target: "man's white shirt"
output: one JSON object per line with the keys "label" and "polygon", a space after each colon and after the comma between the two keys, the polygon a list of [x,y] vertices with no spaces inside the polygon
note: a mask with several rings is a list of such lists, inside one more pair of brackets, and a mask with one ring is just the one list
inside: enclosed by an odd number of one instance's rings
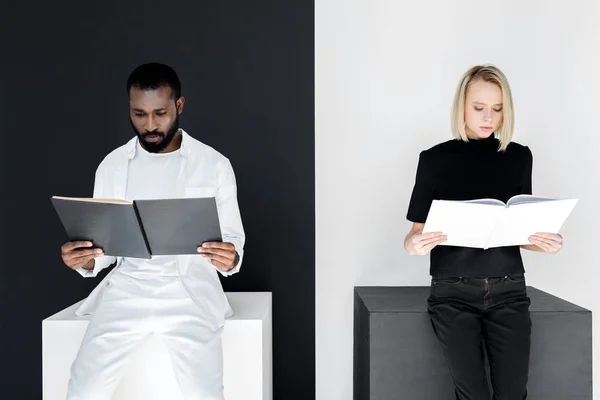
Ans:
{"label": "man's white shirt", "polygon": [[230,316],[232,312],[219,280],[217,272],[227,277],[238,272],[243,261],[245,237],[238,204],[236,180],[230,161],[214,149],[193,138],[181,129],[182,141],[180,149],[171,153],[151,154],[142,149],[136,137],[107,155],[96,171],[93,197],[131,200],[153,198],[215,197],[218,211],[223,241],[233,243],[239,256],[239,263],[229,272],[219,272],[211,262],[200,255],[186,255],[154,257],[150,260],[135,259],[107,256],[96,258],[94,270],[78,269],[83,277],[95,277],[100,271],[116,262],[116,266],[91,293],[77,311],[78,315],[93,313],[107,281],[131,290],[146,294],[153,293],[157,296],[178,296],[182,286],[185,291],[204,312],[209,322],[216,330],[223,325],[225,317]]}

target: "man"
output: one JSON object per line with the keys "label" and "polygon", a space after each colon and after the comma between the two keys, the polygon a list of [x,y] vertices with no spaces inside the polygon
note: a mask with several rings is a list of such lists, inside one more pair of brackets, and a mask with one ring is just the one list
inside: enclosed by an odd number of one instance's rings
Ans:
{"label": "man", "polygon": [[67,400],[109,400],[117,385],[124,366],[135,349],[152,335],[158,335],[166,346],[184,399],[221,400],[223,395],[221,332],[225,317],[232,313],[220,283],[217,273],[227,276],[238,272],[242,262],[245,237],[238,206],[235,176],[229,160],[213,149],[193,138],[178,126],[184,103],[179,78],[172,68],[158,63],[140,65],[130,75],[127,84],[130,107],[130,120],[136,136],[109,154],[98,167],[95,178],[94,198],[153,199],[187,197],[215,197],[223,236],[223,243],[204,243],[198,249],[199,255],[155,256],[150,260],[106,256],[88,242],[70,242],[62,246],[62,257],[65,264],[85,277],[95,277],[100,270],[116,263],[115,267],[95,289],[77,311],[78,315],[93,314],[76,359],[72,365]]}

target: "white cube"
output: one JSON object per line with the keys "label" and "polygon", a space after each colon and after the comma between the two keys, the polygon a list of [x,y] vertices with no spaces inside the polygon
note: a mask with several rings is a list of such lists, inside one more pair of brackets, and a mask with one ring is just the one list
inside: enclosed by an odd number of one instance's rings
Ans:
{"label": "white cube", "polygon": [[[226,294],[235,315],[226,320],[223,332],[224,378],[225,400],[272,400],[272,301],[270,292],[231,292]],[[43,400],[65,400],[71,365],[75,359],[89,322],[89,316],[76,316],[75,311],[83,300],[43,320],[42,326],[43,380]],[[114,395],[112,400],[178,400],[179,391],[166,348],[158,340],[152,339],[143,344],[133,355],[124,372],[123,378]]]}

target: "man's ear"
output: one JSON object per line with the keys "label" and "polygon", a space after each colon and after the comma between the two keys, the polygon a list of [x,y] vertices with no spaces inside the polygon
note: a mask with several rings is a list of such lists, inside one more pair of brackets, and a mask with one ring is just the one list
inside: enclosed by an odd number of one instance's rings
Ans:
{"label": "man's ear", "polygon": [[182,113],[185,101],[185,99],[183,96],[178,99],[177,99],[175,103],[176,105],[177,113],[180,114]]}

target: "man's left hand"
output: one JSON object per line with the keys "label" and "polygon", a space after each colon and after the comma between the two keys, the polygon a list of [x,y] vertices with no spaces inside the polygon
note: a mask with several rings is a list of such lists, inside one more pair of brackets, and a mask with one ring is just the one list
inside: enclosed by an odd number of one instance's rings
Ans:
{"label": "man's left hand", "polygon": [[235,266],[237,259],[237,255],[234,243],[224,242],[207,242],[202,244],[202,246],[198,247],[198,252],[205,258],[210,259],[212,264],[221,272],[226,272],[230,270]]}
{"label": "man's left hand", "polygon": [[544,252],[552,254],[556,254],[561,250],[563,243],[563,239],[560,234],[546,233],[537,233],[529,237],[529,241],[540,249]]}

